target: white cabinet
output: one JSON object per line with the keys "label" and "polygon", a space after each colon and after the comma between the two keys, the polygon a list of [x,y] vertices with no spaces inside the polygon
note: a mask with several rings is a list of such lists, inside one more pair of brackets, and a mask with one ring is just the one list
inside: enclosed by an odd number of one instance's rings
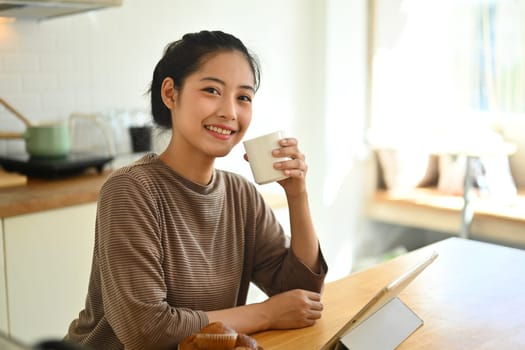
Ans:
{"label": "white cabinet", "polygon": [[[94,239],[96,203],[91,203],[18,216],[3,219],[4,235],[5,269],[7,289],[7,308],[9,331],[12,336],[29,344],[45,339],[61,339],[66,333],[70,322],[78,316],[78,312],[83,308],[89,280]],[[6,321],[0,316],[0,326]],[[1,312],[3,307],[0,303]]]}
{"label": "white cabinet", "polygon": [[4,259],[3,234],[3,225],[0,225],[0,332],[8,333],[7,303],[6,284]]}

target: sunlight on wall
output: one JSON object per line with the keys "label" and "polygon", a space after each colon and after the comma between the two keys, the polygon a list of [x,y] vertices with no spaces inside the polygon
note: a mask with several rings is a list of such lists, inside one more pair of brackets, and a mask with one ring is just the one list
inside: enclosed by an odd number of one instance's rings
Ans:
{"label": "sunlight on wall", "polygon": [[[328,13],[326,45],[326,87],[325,120],[325,160],[327,169],[324,183],[323,198],[324,205],[329,206],[333,205],[345,179],[355,166],[354,162],[363,156],[364,143],[363,134],[365,127],[365,93],[366,65],[364,52],[366,46],[365,39],[366,18],[364,2],[330,1],[328,8]],[[348,17],[342,16],[345,12]]]}
{"label": "sunlight on wall", "polygon": [[354,254],[355,249],[360,246],[362,221],[362,206],[366,180],[364,165],[364,132],[366,121],[366,88],[366,1],[331,0],[327,1],[326,40],[326,79],[324,117],[324,145],[323,154],[324,168],[321,195],[322,203],[314,203],[322,207],[323,223],[318,227],[324,255],[329,261],[328,282],[346,275],[351,271],[355,259]]}
{"label": "sunlight on wall", "polygon": [[376,50],[373,65],[374,72],[373,91],[373,112],[372,122],[374,126],[381,125],[382,128],[406,133],[406,128],[411,128],[415,125],[424,125],[436,118],[442,123],[453,123],[453,118],[449,118],[450,111],[467,110],[469,106],[468,90],[470,74],[464,74],[471,70],[464,58],[469,57],[468,46],[473,19],[469,12],[457,7],[451,2],[413,1],[403,1],[398,14],[393,17],[388,6],[377,6]]}

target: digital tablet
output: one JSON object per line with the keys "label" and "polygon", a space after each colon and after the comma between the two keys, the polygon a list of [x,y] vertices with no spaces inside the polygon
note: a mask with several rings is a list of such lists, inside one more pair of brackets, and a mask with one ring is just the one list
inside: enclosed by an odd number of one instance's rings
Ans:
{"label": "digital tablet", "polygon": [[341,337],[342,337],[394,298],[413,280],[429,265],[436,259],[438,255],[437,252],[433,252],[430,256],[410,269],[382,288],[359,310],[357,314],[350,319],[330,340],[321,347],[321,350],[333,350],[338,343]]}

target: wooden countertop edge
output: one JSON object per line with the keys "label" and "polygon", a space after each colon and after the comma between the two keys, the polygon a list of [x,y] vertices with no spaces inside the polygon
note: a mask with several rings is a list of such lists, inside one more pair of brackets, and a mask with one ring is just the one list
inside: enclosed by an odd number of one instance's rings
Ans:
{"label": "wooden countertop edge", "polygon": [[[98,200],[99,193],[102,186],[112,170],[107,170],[99,174],[95,171],[85,173],[81,175],[62,179],[52,180],[36,179],[30,178],[26,185],[0,189],[0,218],[6,218],[20,215],[61,208],[69,206],[95,202]],[[265,193],[261,193],[270,206],[275,209],[287,208],[287,202],[284,194],[271,192]]]}
{"label": "wooden countertop edge", "polygon": [[0,218],[4,218],[33,213],[43,211],[62,208],[68,206],[84,204],[97,201],[98,193],[83,193],[79,196],[66,196],[44,199],[37,199],[26,202],[22,204],[15,204],[4,208],[0,207]]}
{"label": "wooden countertop edge", "polygon": [[101,173],[89,172],[81,175],[63,179],[52,180],[34,179],[29,179],[27,185],[9,188],[0,189],[0,218],[4,218],[48,210],[62,208],[68,206],[83,204],[97,201],[100,189],[111,171],[109,170]]}

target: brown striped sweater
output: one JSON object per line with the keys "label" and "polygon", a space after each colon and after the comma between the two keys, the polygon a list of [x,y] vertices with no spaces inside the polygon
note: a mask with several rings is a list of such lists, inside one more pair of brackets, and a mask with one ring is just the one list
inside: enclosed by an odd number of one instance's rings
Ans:
{"label": "brown striped sweater", "polygon": [[85,307],[70,325],[66,340],[101,350],[125,349],[132,350],[174,349],[183,338],[209,324],[205,311],[229,308],[245,304],[250,280],[269,295],[297,288],[320,291],[327,269],[324,259],[320,256],[320,274],[314,273],[294,257],[282,228],[254,185],[239,175],[215,169],[211,184],[204,186],[196,184],[180,176],[167,166],[154,154],[149,154],[133,164],[115,171],[102,187],[98,204],[92,269]]}

